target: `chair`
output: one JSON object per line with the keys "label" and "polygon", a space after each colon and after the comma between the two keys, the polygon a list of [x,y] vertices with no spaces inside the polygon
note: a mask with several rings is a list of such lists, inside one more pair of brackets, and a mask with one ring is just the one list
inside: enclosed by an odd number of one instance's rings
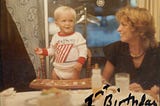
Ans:
{"label": "chair", "polygon": [[92,54],[90,49],[87,50],[87,56],[86,65],[85,69],[86,67],[86,74],[85,72],[86,76],[87,77],[91,77],[92,65],[92,59],[91,61],[92,57]]}
{"label": "chair", "polygon": [[41,55],[39,56],[41,65],[37,72],[37,77],[38,79],[42,78],[43,79],[47,78],[47,76],[45,68],[45,59],[43,55]]}
{"label": "chair", "polygon": [[[95,64],[99,64],[100,67],[103,71],[104,66],[106,62],[106,58],[103,56],[93,56],[93,54],[94,54],[92,49],[90,48],[88,48],[88,51],[86,65],[86,77],[91,77],[92,73],[92,69],[94,68]],[[96,53],[99,54],[99,52]],[[101,52],[101,49],[100,50]]]}

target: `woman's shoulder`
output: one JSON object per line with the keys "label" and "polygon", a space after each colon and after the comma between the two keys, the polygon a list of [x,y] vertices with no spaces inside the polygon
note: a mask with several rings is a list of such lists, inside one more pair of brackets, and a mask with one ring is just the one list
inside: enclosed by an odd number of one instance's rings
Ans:
{"label": "woman's shoulder", "polygon": [[156,47],[149,49],[150,51],[155,52],[160,54],[160,42],[159,42],[157,47]]}
{"label": "woman's shoulder", "polygon": [[160,60],[160,42],[157,47],[151,48],[147,50],[148,54],[148,55],[153,56],[154,55],[155,56],[159,56],[156,58]]}
{"label": "woman's shoulder", "polygon": [[159,41],[157,49],[160,51],[160,43]]}
{"label": "woman's shoulder", "polygon": [[157,46],[156,51],[160,58],[160,41],[158,44],[158,48]]}
{"label": "woman's shoulder", "polygon": [[105,46],[104,48],[103,46],[103,50],[104,54],[118,55],[124,54],[128,53],[128,44],[120,41],[117,41],[113,43]]}
{"label": "woman's shoulder", "polygon": [[107,48],[105,49],[109,48],[113,48],[117,49],[115,48],[119,49],[128,47],[128,44],[120,41],[117,41],[115,42],[104,46],[104,49]]}

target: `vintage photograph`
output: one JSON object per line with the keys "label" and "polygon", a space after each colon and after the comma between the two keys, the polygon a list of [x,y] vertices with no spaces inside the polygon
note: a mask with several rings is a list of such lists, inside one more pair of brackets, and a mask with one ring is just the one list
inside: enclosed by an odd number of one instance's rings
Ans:
{"label": "vintage photograph", "polygon": [[0,0],[0,73],[0,106],[83,106],[160,106],[160,24],[160,10],[158,6],[160,5],[160,0]]}

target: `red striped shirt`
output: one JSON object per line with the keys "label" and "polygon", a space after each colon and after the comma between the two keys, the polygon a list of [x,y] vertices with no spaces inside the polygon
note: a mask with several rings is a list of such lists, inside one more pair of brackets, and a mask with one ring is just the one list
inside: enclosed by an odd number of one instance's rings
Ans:
{"label": "red striped shirt", "polygon": [[57,45],[56,53],[56,57],[55,62],[60,63],[66,62],[65,61],[70,51],[73,46],[73,44],[64,44],[62,45]]}

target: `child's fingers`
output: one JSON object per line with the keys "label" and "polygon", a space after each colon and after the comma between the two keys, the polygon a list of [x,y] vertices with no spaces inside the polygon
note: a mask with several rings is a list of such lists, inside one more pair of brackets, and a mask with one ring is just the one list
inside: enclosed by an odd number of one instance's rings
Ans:
{"label": "child's fingers", "polygon": [[43,51],[39,48],[35,48],[35,53],[40,55],[42,52]]}
{"label": "child's fingers", "polygon": [[38,48],[33,49],[36,51],[37,51],[40,49]]}

